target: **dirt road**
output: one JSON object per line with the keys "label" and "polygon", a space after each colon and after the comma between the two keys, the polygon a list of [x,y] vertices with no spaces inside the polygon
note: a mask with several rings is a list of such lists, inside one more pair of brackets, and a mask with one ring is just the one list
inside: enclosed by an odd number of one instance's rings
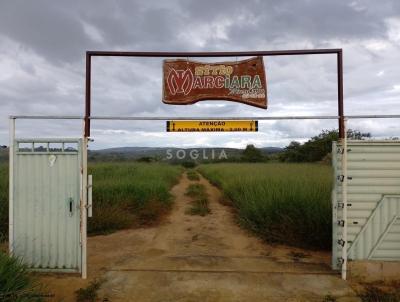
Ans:
{"label": "dirt road", "polygon": [[[189,215],[184,212],[190,205],[190,198],[184,194],[190,182],[185,174],[179,183],[171,190],[175,198],[174,208],[166,220],[158,227],[122,231],[106,236],[89,237],[88,249],[89,253],[89,276],[92,278],[101,276],[106,278],[98,294],[106,301],[172,302],[209,301],[228,302],[243,301],[322,301],[327,294],[337,297],[337,301],[359,301],[349,286],[329,269],[329,254],[311,252],[293,248],[267,245],[238,226],[235,222],[231,208],[220,204],[221,192],[203,178],[199,181],[205,185],[209,196],[211,214],[202,217]],[[58,277],[49,276],[42,278],[56,294],[57,301],[73,301],[73,290],[88,284],[77,277]]]}

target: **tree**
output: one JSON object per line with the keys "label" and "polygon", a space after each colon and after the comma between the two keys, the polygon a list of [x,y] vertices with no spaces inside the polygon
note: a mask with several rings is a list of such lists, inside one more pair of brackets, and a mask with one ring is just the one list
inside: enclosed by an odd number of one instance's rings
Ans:
{"label": "tree", "polygon": [[153,157],[149,156],[144,156],[140,157],[136,160],[139,162],[146,162],[148,163],[153,162],[156,160]]}
{"label": "tree", "polygon": [[245,149],[242,153],[242,158],[241,156],[242,161],[249,162],[260,162],[265,160],[265,158],[260,150],[256,148],[253,144],[248,144]]}
{"label": "tree", "polygon": [[[339,135],[337,130],[324,130],[318,135],[313,137],[309,140],[303,144],[293,141],[285,148],[282,154],[280,154],[279,158],[281,161],[292,162],[311,162],[320,161],[328,155],[331,151],[333,141],[337,141],[339,139]],[[347,137],[351,139],[356,139],[360,140],[366,137],[371,137],[371,133],[361,133],[360,131],[356,130],[349,129],[347,132]]]}
{"label": "tree", "polygon": [[283,152],[278,156],[279,160],[289,162],[297,162],[302,161],[303,157],[304,157],[302,154],[301,143],[296,141],[292,141],[284,150],[284,152]]}

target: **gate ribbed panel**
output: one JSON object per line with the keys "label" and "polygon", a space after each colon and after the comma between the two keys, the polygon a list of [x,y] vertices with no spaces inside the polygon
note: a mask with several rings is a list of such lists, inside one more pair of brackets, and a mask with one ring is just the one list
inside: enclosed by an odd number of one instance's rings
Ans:
{"label": "gate ribbed panel", "polygon": [[[38,269],[64,269],[80,271],[81,259],[79,243],[80,201],[80,177],[78,152],[57,152],[53,153],[45,152],[16,152],[14,160],[14,239],[13,246],[15,255],[21,258],[28,267]],[[52,154],[57,156],[53,166],[50,165],[49,158]],[[71,197],[73,201],[73,214],[70,216],[69,201]]]}
{"label": "gate ribbed panel", "polygon": [[[349,259],[358,260],[364,259],[383,260],[400,260],[400,223],[395,215],[400,215],[400,142],[390,141],[348,141],[348,187],[347,228]],[[342,219],[342,209],[336,205],[342,201],[342,189],[341,182],[336,179],[341,174],[341,154],[337,153],[337,148],[341,146],[334,141],[332,151],[335,185],[332,193],[333,211],[333,267],[338,269],[337,257],[341,257],[341,246],[337,244],[337,240],[341,238],[343,228],[337,225],[337,221]]]}

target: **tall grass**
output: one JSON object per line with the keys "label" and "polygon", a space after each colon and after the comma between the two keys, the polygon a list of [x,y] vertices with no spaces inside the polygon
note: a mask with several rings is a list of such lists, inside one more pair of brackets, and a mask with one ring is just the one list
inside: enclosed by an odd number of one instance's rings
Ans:
{"label": "tall grass", "polygon": [[11,257],[0,251],[0,301],[7,302],[23,302],[42,301],[40,294],[40,285],[31,276],[24,265],[17,259]]}
{"label": "tall grass", "polygon": [[4,241],[8,236],[8,181],[8,165],[4,163],[0,163],[0,242]]}
{"label": "tall grass", "polygon": [[111,163],[97,163],[90,165],[89,171],[93,176],[93,197],[94,209],[93,218],[89,218],[88,231],[93,234],[106,233],[133,226],[139,226],[156,222],[164,212],[168,210],[171,204],[171,196],[169,192],[170,188],[177,182],[182,171],[181,167],[164,164],[154,163],[141,163],[127,162],[119,163],[113,162]]}
{"label": "tall grass", "polygon": [[[89,168],[89,173],[93,174],[94,188],[93,186],[94,217],[89,219],[88,232],[93,234],[108,233],[120,229],[130,227],[134,225],[141,225],[155,222],[168,208],[171,202],[171,198],[169,190],[177,181],[182,169],[180,166],[176,166],[154,163],[155,164],[128,162],[104,162],[91,164]],[[7,238],[8,226],[8,165],[0,162],[0,242]]]}
{"label": "tall grass", "polygon": [[329,249],[331,245],[331,208],[330,201],[332,173],[329,166],[317,164],[279,164],[275,163],[257,164],[242,164],[211,164],[199,166],[199,171],[212,182],[222,188],[228,199],[232,200],[234,206],[237,210],[238,217],[241,224],[259,235],[268,241],[283,243],[296,246],[319,249]]}

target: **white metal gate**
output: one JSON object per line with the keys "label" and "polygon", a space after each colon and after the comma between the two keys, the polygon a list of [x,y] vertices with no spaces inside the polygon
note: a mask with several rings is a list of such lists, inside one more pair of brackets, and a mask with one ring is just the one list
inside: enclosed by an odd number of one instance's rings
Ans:
{"label": "white metal gate", "polygon": [[[344,242],[347,236],[347,259],[352,260],[366,260],[399,261],[400,257],[400,141],[353,141],[349,140],[347,144],[347,171],[343,174],[342,169],[343,148],[341,144],[334,142],[332,148],[332,152],[334,176],[334,188],[332,192],[333,220],[333,228],[332,265],[333,269],[339,269],[343,260],[342,253]],[[347,200],[347,215],[343,215],[343,183],[345,174],[347,174],[346,194]],[[348,233],[343,234],[346,228]]]}
{"label": "white metal gate", "polygon": [[12,201],[10,205],[10,248],[13,254],[21,259],[28,267],[38,270],[44,270],[70,272],[82,272],[82,249],[80,231],[81,224],[82,152],[82,139],[18,139],[14,141],[11,165],[10,185]]}

